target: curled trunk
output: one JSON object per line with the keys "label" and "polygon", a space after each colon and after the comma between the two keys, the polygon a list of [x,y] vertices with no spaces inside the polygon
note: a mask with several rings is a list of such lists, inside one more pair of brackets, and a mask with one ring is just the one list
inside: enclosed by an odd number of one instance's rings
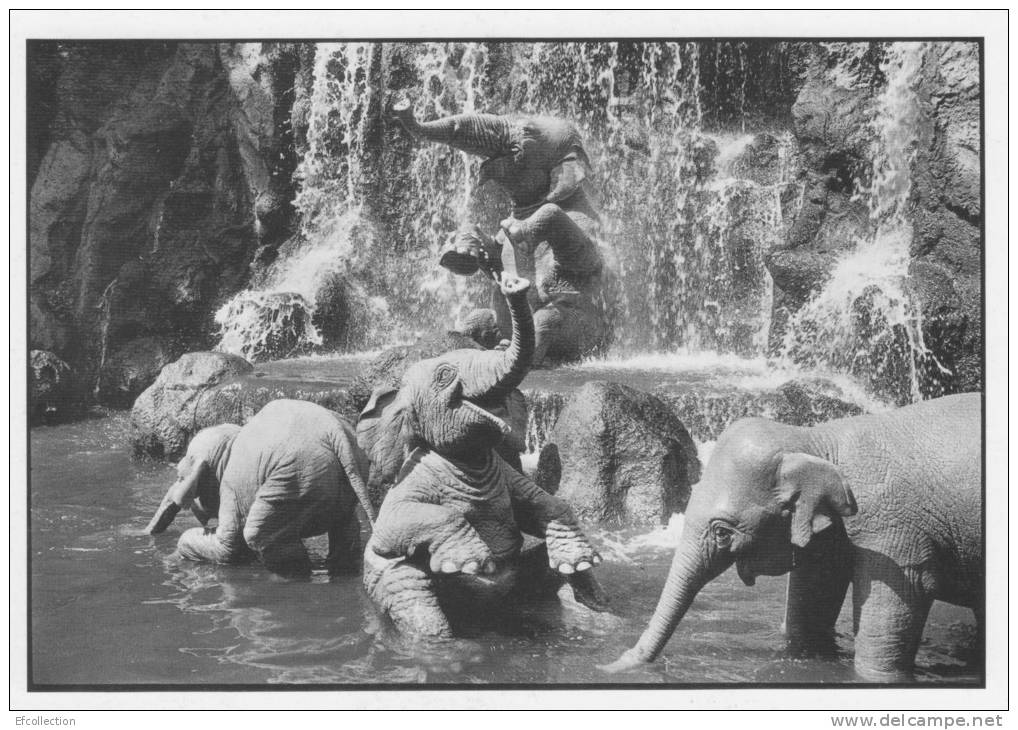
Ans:
{"label": "curled trunk", "polygon": [[512,124],[508,118],[498,115],[477,113],[455,115],[428,122],[417,122],[410,106],[394,107],[394,114],[407,131],[419,139],[446,144],[456,149],[481,156],[492,157],[509,153],[513,143]]}
{"label": "curled trunk", "polygon": [[464,397],[471,399],[501,401],[508,397],[511,392],[520,385],[530,368],[535,348],[535,335],[533,318],[527,296],[530,285],[528,280],[504,275],[502,286],[509,307],[512,324],[512,338],[509,347],[501,353],[485,353],[491,357],[484,360],[485,370],[472,379],[464,392]]}

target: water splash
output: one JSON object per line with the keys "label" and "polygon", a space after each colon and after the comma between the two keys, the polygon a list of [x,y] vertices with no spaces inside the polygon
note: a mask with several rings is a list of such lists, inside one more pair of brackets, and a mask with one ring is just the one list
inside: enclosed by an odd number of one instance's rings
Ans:
{"label": "water splash", "polygon": [[[258,323],[291,326],[296,318],[259,314],[257,306],[277,306],[283,292],[301,296],[306,330],[298,336],[299,351],[337,344],[315,333],[321,271],[338,272],[357,285],[349,296],[375,302],[367,308],[382,319],[371,334],[343,339],[345,347],[380,348],[392,339],[410,339],[421,329],[450,327],[471,308],[491,305],[495,290],[480,278],[457,277],[436,265],[437,251],[451,232],[468,220],[492,232],[509,209],[508,200],[491,186],[476,188],[480,159],[438,144],[421,144],[387,131],[382,115],[383,95],[397,86],[413,96],[416,117],[426,119],[474,110],[564,116],[580,125],[598,178],[607,247],[603,253],[617,277],[613,310],[620,348],[650,350],[681,346],[756,355],[765,351],[772,288],[762,257],[783,232],[794,203],[795,152],[791,135],[752,134],[744,120],[734,128],[729,118],[746,111],[752,83],[745,47],[714,51],[710,90],[704,90],[702,43],[593,43],[532,43],[320,44],[316,49],[308,111],[307,147],[296,173],[301,229],[296,241],[280,250],[280,261],[258,274],[250,289],[221,311],[222,348],[250,355],[269,334],[257,332]],[[741,95],[737,110],[726,112],[726,128],[740,130],[737,135],[703,129],[708,104],[729,70],[739,81],[735,91],[725,86],[722,96]],[[352,216],[369,232],[337,252],[332,230]],[[282,271],[291,257],[317,276],[294,279]]]}
{"label": "water splash", "polygon": [[913,230],[909,215],[912,163],[916,150],[916,138],[922,114],[915,88],[925,52],[925,43],[898,43],[890,45],[881,69],[888,82],[878,101],[872,125],[872,171],[870,185],[863,191],[869,212],[868,233],[855,242],[855,247],[837,263],[822,291],[791,317],[780,353],[789,361],[810,367],[822,367],[854,374],[901,403],[914,402],[937,393],[937,373],[947,373],[930,352],[923,341],[921,313],[910,295],[908,271]]}

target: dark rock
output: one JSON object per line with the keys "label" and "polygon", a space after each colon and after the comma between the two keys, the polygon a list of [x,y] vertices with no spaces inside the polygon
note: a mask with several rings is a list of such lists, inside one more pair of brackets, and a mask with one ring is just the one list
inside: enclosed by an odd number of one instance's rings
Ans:
{"label": "dark rock", "polygon": [[607,525],[645,525],[664,523],[673,512],[683,510],[688,500],[691,485],[699,480],[700,468],[695,445],[686,429],[666,405],[654,396],[617,383],[594,381],[583,385],[566,403],[551,435],[561,457],[562,479],[557,495],[569,502],[580,518]]}
{"label": "dark rock", "polygon": [[154,382],[164,367],[174,360],[173,347],[159,337],[141,337],[130,341],[119,347],[105,358],[101,366],[98,384],[98,399],[102,402],[117,408],[129,408],[138,396]]}
{"label": "dark rock", "polygon": [[135,452],[159,457],[174,458],[182,456],[190,439],[200,428],[213,424],[197,418],[202,399],[209,389],[229,378],[250,372],[254,369],[249,362],[237,356],[213,352],[197,352],[187,354],[163,368],[155,382],[136,399],[131,414],[131,431],[129,439]]}
{"label": "dark rock", "polygon": [[[125,391],[99,365],[143,337],[173,343],[168,356],[211,346],[216,306],[245,285],[254,251],[285,236],[292,213],[294,154],[288,125],[295,64],[282,44],[236,44],[128,42],[66,42],[53,54],[41,45],[38,59],[50,82],[47,133],[34,136],[39,158],[29,194],[30,338],[33,346],[52,350],[72,366],[79,395],[122,405]],[[29,65],[34,67],[36,46],[30,46]]]}
{"label": "dark rock", "polygon": [[71,368],[55,355],[47,351],[33,350],[29,353],[28,371],[29,379],[29,424],[55,423],[73,417],[80,409],[80,404],[75,395]]}
{"label": "dark rock", "polygon": [[784,403],[779,404],[774,416],[775,420],[790,424],[802,426],[812,426],[829,420],[864,414],[864,409],[858,405],[847,401],[844,394],[838,386],[829,380],[817,378],[802,378],[783,383],[778,390],[784,399]]}

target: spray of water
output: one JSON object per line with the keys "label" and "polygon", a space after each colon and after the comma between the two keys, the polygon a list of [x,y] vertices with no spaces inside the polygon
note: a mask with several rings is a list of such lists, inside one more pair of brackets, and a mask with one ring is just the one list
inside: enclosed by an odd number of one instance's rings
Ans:
{"label": "spray of water", "polygon": [[908,274],[909,254],[913,231],[908,215],[912,164],[921,111],[915,89],[926,46],[920,43],[891,44],[882,68],[888,83],[878,102],[872,125],[872,172],[870,184],[863,194],[869,210],[868,234],[856,241],[854,248],[837,263],[826,285],[815,297],[791,317],[782,348],[783,356],[796,364],[848,372],[869,382],[871,386],[901,403],[918,401],[935,393],[935,375],[930,383],[930,371],[945,372],[923,342],[921,314],[910,295]]}

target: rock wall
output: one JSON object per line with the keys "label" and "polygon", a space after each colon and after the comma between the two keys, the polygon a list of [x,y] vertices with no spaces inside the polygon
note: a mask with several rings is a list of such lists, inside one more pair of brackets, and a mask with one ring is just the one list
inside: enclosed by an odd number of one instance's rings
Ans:
{"label": "rock wall", "polygon": [[[931,355],[924,367],[936,369],[934,382],[924,393],[925,397],[981,389],[982,327],[981,150],[979,48],[976,42],[926,43],[916,86],[919,107],[907,215],[913,226],[907,286],[922,315],[922,334]],[[792,110],[792,128],[799,146],[803,202],[785,240],[772,250],[766,262],[775,284],[770,342],[773,351],[779,348],[789,316],[805,304],[826,282],[836,261],[866,235],[870,214],[863,194],[872,174],[870,154],[871,124],[877,99],[887,82],[880,68],[888,47],[881,43],[834,43],[826,44],[799,44],[802,79]]]}
{"label": "rock wall", "polygon": [[211,346],[211,313],[224,298],[243,287],[258,248],[286,237],[292,216],[294,154],[289,122],[297,60],[292,48],[262,44],[237,45],[113,42],[98,44],[32,44],[28,65],[51,84],[37,83],[29,100],[30,136],[30,347],[52,351],[71,366],[79,390],[104,402],[126,407],[155,378],[162,366],[186,351]]}
{"label": "rock wall", "polygon": [[[351,321],[376,326],[354,293],[384,294],[385,282],[374,275],[376,265],[395,267],[409,279],[427,260],[427,236],[458,225],[450,206],[431,206],[426,217],[404,201],[422,196],[405,170],[416,144],[381,118],[386,91],[457,87],[460,81],[420,75],[414,44],[382,44],[368,48],[348,82],[366,101],[354,111],[315,101],[316,75],[345,62],[342,49],[317,55],[313,44],[231,44],[136,42],[72,43],[37,42],[29,47],[28,153],[29,183],[30,348],[49,351],[69,365],[77,395],[126,408],[166,364],[188,351],[209,349],[217,339],[213,313],[305,236],[296,220],[299,207],[308,226],[324,220],[336,197],[355,189],[378,228],[356,232],[359,266],[329,289],[336,295],[316,305],[318,327],[329,347],[359,341]],[[683,77],[653,76],[662,84],[685,83],[671,113],[704,133],[757,131],[737,174],[762,185],[775,184],[776,135],[790,128],[796,142],[799,177],[780,192],[782,227],[764,262],[774,284],[770,345],[776,349],[788,319],[822,287],[836,262],[866,230],[869,212],[859,193],[870,171],[870,119],[886,80],[880,71],[887,45],[878,43],[706,42],[682,46]],[[913,165],[910,213],[914,226],[909,279],[921,311],[926,345],[951,375],[937,380],[945,392],[981,388],[981,280],[980,93],[977,43],[929,43],[916,89],[922,109]],[[565,71],[521,79],[519,61],[531,52],[523,44],[487,43],[478,58],[455,60],[456,43],[440,73],[484,76],[483,103],[517,109],[517,98],[561,98],[596,130],[625,111],[653,66],[643,44],[617,44],[610,107],[601,86],[563,88],[563,79],[580,84],[571,58],[559,58]],[[698,199],[691,194],[685,209],[665,200],[646,224],[671,238],[700,239]],[[752,338],[754,318],[740,309],[767,309],[765,298],[737,289],[736,301],[719,300],[748,331],[722,331],[710,346],[737,351]],[[732,270],[747,277],[761,267],[754,219],[732,226]],[[682,251],[646,253],[652,244],[643,239],[626,266],[646,256],[669,284],[658,295],[674,298],[670,287],[692,264]],[[464,186],[440,156],[425,176],[448,180],[449,196]],[[590,72],[598,71],[604,44],[578,44]],[[751,203],[751,184],[730,200],[734,219]],[[426,308],[425,293],[405,298],[410,317]],[[480,198],[473,210],[496,211],[498,206]],[[317,126],[336,126],[337,134],[311,134]],[[678,327],[666,317],[655,320],[662,330]],[[356,155],[352,151],[348,130],[356,129]],[[606,177],[605,191],[623,197]],[[429,89],[439,109],[444,97]]]}

